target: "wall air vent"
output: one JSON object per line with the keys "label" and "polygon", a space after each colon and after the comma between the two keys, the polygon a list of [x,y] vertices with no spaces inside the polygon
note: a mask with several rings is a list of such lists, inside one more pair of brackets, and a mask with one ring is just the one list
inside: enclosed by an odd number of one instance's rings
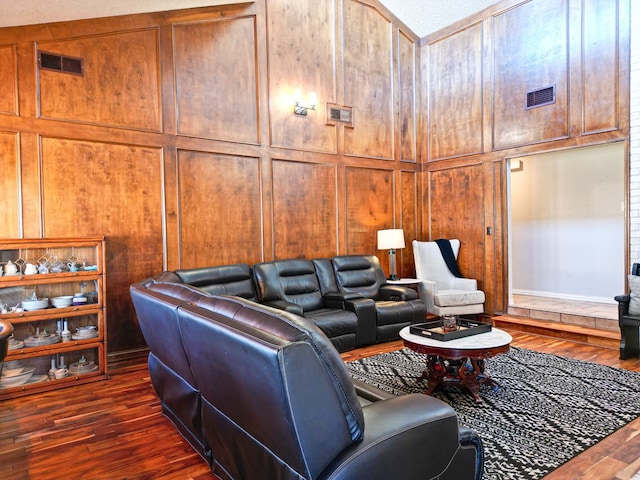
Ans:
{"label": "wall air vent", "polygon": [[49,70],[78,75],[83,75],[84,71],[83,59],[65,56],[62,55],[38,51],[38,63],[41,69]]}
{"label": "wall air vent", "polygon": [[551,86],[545,88],[533,91],[527,93],[526,104],[526,108],[528,109],[550,104],[555,103],[555,86]]}

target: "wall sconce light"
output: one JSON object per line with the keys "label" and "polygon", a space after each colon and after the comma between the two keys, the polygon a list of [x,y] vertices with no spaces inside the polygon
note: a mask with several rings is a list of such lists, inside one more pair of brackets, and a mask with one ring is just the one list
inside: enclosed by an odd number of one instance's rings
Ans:
{"label": "wall sconce light", "polygon": [[294,114],[303,116],[307,116],[308,110],[313,110],[315,111],[317,103],[317,97],[315,92],[310,92],[307,101],[307,105],[302,105],[302,97],[300,88],[294,91]]}
{"label": "wall sconce light", "polygon": [[401,248],[405,248],[404,234],[403,229],[387,229],[377,231],[378,249],[381,250],[389,249],[390,276],[387,280],[397,280],[398,278],[396,274],[396,249]]}

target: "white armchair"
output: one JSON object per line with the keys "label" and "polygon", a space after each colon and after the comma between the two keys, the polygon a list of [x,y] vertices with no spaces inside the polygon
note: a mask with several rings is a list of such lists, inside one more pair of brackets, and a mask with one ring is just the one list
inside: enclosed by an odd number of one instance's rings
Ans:
{"label": "white armchair", "polygon": [[[420,282],[418,286],[419,296],[427,306],[427,311],[438,316],[448,314],[455,315],[478,314],[484,311],[485,296],[483,291],[477,289],[477,280],[457,277],[448,269],[439,247],[436,242],[422,242],[415,240],[412,241],[416,271],[416,277]],[[453,238],[450,242],[455,259],[457,259],[461,241]]]}

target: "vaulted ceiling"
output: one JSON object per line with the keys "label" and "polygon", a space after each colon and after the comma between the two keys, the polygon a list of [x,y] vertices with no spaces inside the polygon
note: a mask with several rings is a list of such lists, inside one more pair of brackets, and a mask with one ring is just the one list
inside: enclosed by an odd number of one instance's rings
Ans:
{"label": "vaulted ceiling", "polygon": [[[129,14],[236,3],[244,3],[240,0],[82,0],[23,0],[13,2],[3,1],[0,7],[0,27],[25,25]],[[379,0],[416,34],[422,37],[497,3],[500,0]]]}

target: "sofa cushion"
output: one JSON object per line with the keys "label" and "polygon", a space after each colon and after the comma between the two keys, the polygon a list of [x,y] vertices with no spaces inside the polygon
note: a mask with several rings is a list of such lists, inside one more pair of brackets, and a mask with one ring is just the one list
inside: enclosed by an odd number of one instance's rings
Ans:
{"label": "sofa cushion", "polygon": [[324,307],[321,289],[316,274],[313,262],[303,259],[290,259],[254,264],[254,271],[258,293],[261,302],[265,303],[282,300],[299,305],[306,312]]}
{"label": "sofa cushion", "polygon": [[247,264],[233,264],[229,265],[178,270],[174,272],[181,282],[197,287],[210,294],[215,295],[230,295],[237,296],[251,300],[256,300],[256,294],[251,271],[251,267]]}
{"label": "sofa cushion", "polygon": [[337,256],[332,259],[336,281],[341,292],[354,292],[361,293],[364,297],[375,299],[379,293],[380,287],[386,283],[386,279],[377,257],[372,255],[346,255],[344,256]]}
{"label": "sofa cushion", "polygon": [[442,307],[452,306],[469,305],[482,304],[485,300],[485,296],[483,291],[476,290],[474,291],[450,289],[452,290],[439,290],[437,294],[434,297],[434,305]]}
{"label": "sofa cushion", "polygon": [[634,275],[629,275],[628,280],[630,291],[630,299],[628,313],[631,315],[640,315],[640,276]]}

